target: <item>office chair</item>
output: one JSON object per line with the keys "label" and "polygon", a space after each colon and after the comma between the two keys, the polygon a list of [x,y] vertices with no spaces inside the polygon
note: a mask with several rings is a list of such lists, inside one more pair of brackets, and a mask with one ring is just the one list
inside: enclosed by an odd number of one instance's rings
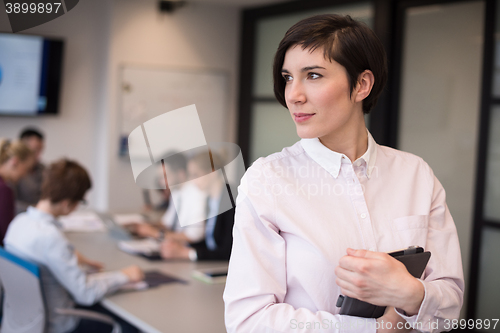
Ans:
{"label": "office chair", "polygon": [[[40,269],[37,265],[22,259],[6,251],[0,246],[0,283],[3,287],[4,292],[3,315],[0,329],[0,333],[44,333],[46,329],[46,309],[43,297]],[[121,333],[121,327],[111,317],[92,311],[70,308],[72,309],[55,309],[55,314],[75,316],[82,318],[99,321],[112,325],[113,328],[111,333]]]}

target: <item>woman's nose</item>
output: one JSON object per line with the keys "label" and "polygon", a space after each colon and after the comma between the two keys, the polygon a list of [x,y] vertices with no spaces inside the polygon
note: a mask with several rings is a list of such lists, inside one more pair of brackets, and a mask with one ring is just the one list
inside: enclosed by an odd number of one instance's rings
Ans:
{"label": "woman's nose", "polygon": [[288,104],[304,103],[306,100],[305,92],[301,83],[297,81],[293,81],[288,83],[285,90],[285,97]]}

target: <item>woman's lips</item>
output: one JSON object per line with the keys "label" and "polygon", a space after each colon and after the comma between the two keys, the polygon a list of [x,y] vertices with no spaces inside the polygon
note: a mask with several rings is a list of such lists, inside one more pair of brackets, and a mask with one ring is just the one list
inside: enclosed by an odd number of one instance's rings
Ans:
{"label": "woman's lips", "polygon": [[311,117],[315,115],[315,113],[295,113],[293,114],[296,122],[302,122],[306,121],[311,118]]}

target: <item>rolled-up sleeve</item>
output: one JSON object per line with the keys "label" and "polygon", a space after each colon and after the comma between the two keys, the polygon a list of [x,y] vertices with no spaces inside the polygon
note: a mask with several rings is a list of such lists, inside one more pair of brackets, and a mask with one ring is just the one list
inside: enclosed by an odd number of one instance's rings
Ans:
{"label": "rolled-up sleeve", "polygon": [[284,302],[287,291],[286,243],[280,232],[276,220],[276,203],[272,193],[272,172],[257,161],[246,173],[239,188],[236,208],[235,223],[233,231],[233,246],[224,296],[225,308],[225,324],[228,332],[296,332],[317,332],[319,327],[321,332],[375,332],[374,319],[361,320],[353,317],[337,315],[324,311],[313,312],[305,308],[296,308]]}

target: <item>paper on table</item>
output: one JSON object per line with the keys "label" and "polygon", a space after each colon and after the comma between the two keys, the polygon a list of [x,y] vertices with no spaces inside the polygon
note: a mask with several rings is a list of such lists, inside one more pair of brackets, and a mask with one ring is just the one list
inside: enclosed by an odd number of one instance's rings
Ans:
{"label": "paper on table", "polygon": [[211,283],[209,284],[218,283],[223,283],[225,282],[227,277],[228,269],[227,267],[221,267],[219,268],[201,269],[195,270],[192,272],[192,276],[197,279],[206,283]]}
{"label": "paper on table", "polygon": [[145,217],[140,214],[114,214],[113,218],[116,224],[123,226],[124,225],[135,223],[145,223]]}
{"label": "paper on table", "polygon": [[62,225],[64,231],[79,232],[87,232],[106,231],[106,227],[99,216],[93,212],[85,211],[76,211],[66,216],[60,217],[59,221]]}
{"label": "paper on table", "polygon": [[141,240],[136,240],[122,241],[118,242],[118,246],[122,251],[133,254],[150,254],[154,252],[160,252],[160,245],[158,241],[151,239],[143,239]]}
{"label": "paper on table", "polygon": [[188,282],[182,279],[157,271],[148,271],[144,272],[144,280],[139,282],[131,282],[124,285],[119,289],[123,290],[140,290],[159,286],[163,284],[176,283],[187,284]]}

